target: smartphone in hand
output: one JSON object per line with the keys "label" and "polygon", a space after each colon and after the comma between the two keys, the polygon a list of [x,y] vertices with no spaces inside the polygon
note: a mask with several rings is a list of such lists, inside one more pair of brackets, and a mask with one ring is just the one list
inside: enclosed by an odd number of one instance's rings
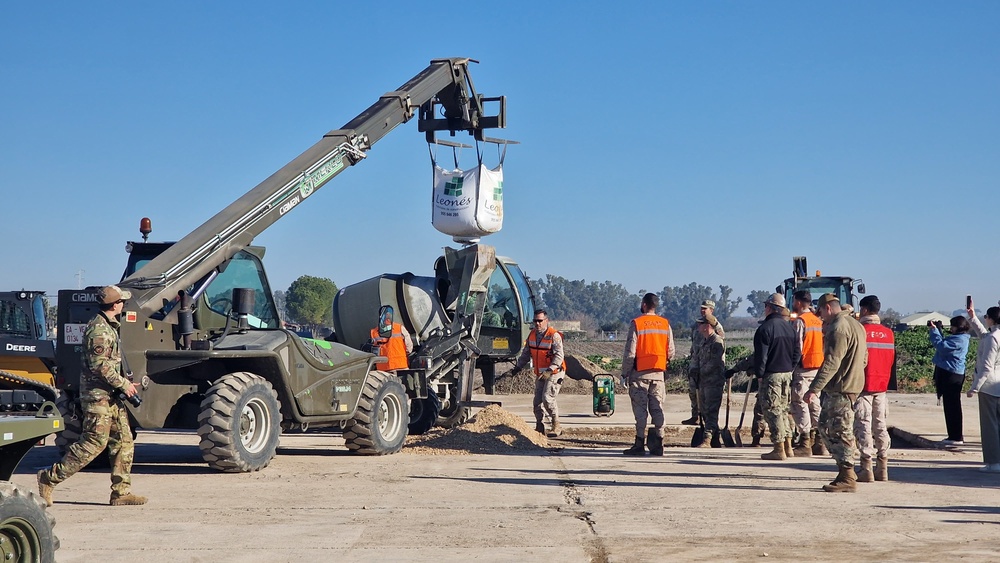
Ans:
{"label": "smartphone in hand", "polygon": [[966,299],[966,309],[970,309],[972,306],[972,296],[967,294]]}

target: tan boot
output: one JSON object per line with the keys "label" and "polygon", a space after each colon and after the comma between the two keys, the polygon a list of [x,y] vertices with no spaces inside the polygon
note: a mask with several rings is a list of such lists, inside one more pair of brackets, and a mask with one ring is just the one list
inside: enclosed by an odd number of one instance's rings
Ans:
{"label": "tan boot", "polygon": [[786,458],[794,458],[794,450],[792,444],[792,437],[788,437],[783,441],[785,454]]}
{"label": "tan boot", "polygon": [[857,482],[874,482],[874,474],[872,468],[872,462],[871,458],[862,458],[860,461],[860,469],[857,473]]}
{"label": "tan boot", "polygon": [[761,460],[785,460],[786,458],[784,443],[784,441],[781,441],[775,444],[772,451],[761,455]]}
{"label": "tan boot", "polygon": [[825,492],[855,492],[856,488],[857,476],[854,471],[853,465],[846,464],[838,467],[839,471],[837,477],[830,483],[822,487]]}
{"label": "tan boot", "polygon": [[887,464],[887,457],[883,456],[877,457],[875,462],[874,477],[875,481],[888,481]]}
{"label": "tan boot", "polygon": [[821,438],[818,434],[818,430],[813,430],[811,431],[813,443],[812,446],[812,455],[817,456],[829,456],[829,453],[824,444]]}
{"label": "tan boot", "polygon": [[561,426],[558,419],[553,419],[552,425],[551,429],[547,435],[547,437],[554,438],[560,436],[562,432]]}
{"label": "tan boot", "polygon": [[40,470],[37,475],[38,489],[40,495],[48,507],[53,506],[52,495],[54,487],[49,481],[45,470]]}
{"label": "tan boot", "polygon": [[109,504],[113,506],[136,505],[141,505],[146,504],[148,499],[146,497],[133,494],[132,493],[120,494],[113,492],[111,496]]}
{"label": "tan boot", "polygon": [[811,457],[813,444],[812,438],[812,434],[811,432],[807,434],[803,434],[800,443],[793,451],[795,457]]}

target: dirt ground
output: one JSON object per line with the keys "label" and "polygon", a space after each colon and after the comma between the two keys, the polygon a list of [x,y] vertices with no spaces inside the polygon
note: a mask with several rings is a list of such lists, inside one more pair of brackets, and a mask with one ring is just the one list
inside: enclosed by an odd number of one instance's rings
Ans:
{"label": "dirt ground", "polygon": [[[587,417],[585,398],[564,397],[568,433],[545,442],[522,421],[531,397],[510,398],[511,406],[471,424],[460,438],[448,433],[411,441],[400,455],[362,458],[348,453],[340,436],[323,432],[283,435],[278,454],[269,467],[253,474],[223,474],[210,470],[201,459],[194,433],[139,431],[133,476],[134,490],[151,498],[145,507],[108,507],[108,471],[84,471],[56,488],[53,508],[61,545],[57,561],[505,561],[749,561],[770,560],[995,561],[1000,550],[1000,475],[977,472],[982,460],[975,446],[954,450],[894,449],[890,465],[890,482],[861,484],[856,494],[825,494],[818,488],[836,473],[830,459],[798,458],[777,463],[759,460],[764,448],[699,449],[669,446],[664,457],[627,458],[620,453],[632,433],[626,419]],[[54,445],[35,448],[20,466],[14,482],[33,487],[35,470],[57,459]],[[939,417],[931,399],[916,398],[913,407]],[[684,444],[686,427],[676,426],[670,444]],[[669,421],[683,413],[683,400],[673,400]]]}

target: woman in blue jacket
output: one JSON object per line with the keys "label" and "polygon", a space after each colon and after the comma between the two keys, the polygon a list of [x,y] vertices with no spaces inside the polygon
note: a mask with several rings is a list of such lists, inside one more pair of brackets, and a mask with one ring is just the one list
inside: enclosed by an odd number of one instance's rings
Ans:
{"label": "woman in blue jacket", "polygon": [[936,349],[932,361],[935,366],[934,380],[938,398],[942,399],[948,438],[941,442],[947,445],[959,445],[964,443],[963,428],[963,417],[961,403],[961,392],[965,380],[966,360],[970,338],[970,324],[964,316],[955,316],[950,321],[950,335],[945,338],[939,328],[928,322],[930,343]]}

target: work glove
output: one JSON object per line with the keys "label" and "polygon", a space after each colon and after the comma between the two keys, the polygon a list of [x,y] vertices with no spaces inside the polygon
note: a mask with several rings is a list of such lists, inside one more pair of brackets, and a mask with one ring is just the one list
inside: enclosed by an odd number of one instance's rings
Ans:
{"label": "work glove", "polygon": [[539,379],[546,380],[547,380],[552,376],[552,372],[551,369],[547,368],[541,371],[538,375]]}

